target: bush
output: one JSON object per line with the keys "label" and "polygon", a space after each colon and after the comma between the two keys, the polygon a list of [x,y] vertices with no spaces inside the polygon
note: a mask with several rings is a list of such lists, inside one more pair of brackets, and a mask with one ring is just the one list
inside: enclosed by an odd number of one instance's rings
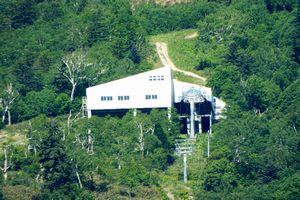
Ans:
{"label": "bush", "polygon": [[202,69],[213,67],[213,65],[211,61],[207,60],[201,60],[198,65],[193,68],[196,70],[204,70]]}

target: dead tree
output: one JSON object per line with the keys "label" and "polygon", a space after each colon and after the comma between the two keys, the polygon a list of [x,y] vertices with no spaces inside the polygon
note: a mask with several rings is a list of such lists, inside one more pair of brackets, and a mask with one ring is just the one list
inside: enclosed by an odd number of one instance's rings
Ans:
{"label": "dead tree", "polygon": [[14,91],[13,86],[11,82],[10,84],[8,84],[6,89],[5,89],[2,97],[0,103],[2,104],[1,106],[3,109],[2,118],[2,122],[5,123],[6,115],[7,113],[8,123],[9,127],[11,124],[11,111],[10,113],[11,106],[18,95],[16,95],[18,94]]}
{"label": "dead tree", "polygon": [[87,138],[87,153],[93,154],[94,152],[94,148],[93,144],[94,142],[93,137],[91,133],[91,132],[90,128],[88,131]]}
{"label": "dead tree", "polygon": [[86,62],[86,53],[77,52],[73,52],[72,54],[67,55],[63,58],[63,62],[65,66],[65,68],[61,68],[60,70],[63,76],[71,83],[72,87],[70,99],[71,103],[74,99],[74,93],[77,85],[82,81],[87,78],[87,76],[86,71],[88,66],[90,66],[91,65]]}
{"label": "dead tree", "polygon": [[29,153],[32,149],[34,153],[34,155],[37,155],[37,148],[39,145],[38,146],[38,141],[42,139],[40,137],[39,140],[35,134],[37,131],[38,130],[33,130],[31,121],[29,119],[29,126],[27,135],[28,141],[27,150]]}
{"label": "dead tree", "polygon": [[11,159],[12,155],[11,153],[10,161],[8,161],[8,155],[7,148],[6,146],[3,150],[4,154],[4,160],[3,167],[0,167],[0,170],[4,172],[3,173],[4,181],[6,181],[8,176],[7,171],[8,173],[8,170],[11,166]]}
{"label": "dead tree", "polygon": [[[69,135],[74,122],[78,121],[79,119],[79,117],[81,113],[81,111],[79,111],[73,118],[72,112],[70,109],[68,118],[67,123],[67,131],[68,135]],[[65,133],[63,130],[63,140],[65,140]]]}
{"label": "dead tree", "polygon": [[71,83],[72,87],[70,98],[71,103],[74,99],[74,94],[77,86],[84,81],[93,81],[97,80],[98,77],[107,71],[107,70],[103,63],[97,63],[97,69],[95,68],[91,68],[92,64],[88,63],[87,58],[87,53],[86,53],[82,51],[78,51],[72,53],[65,56],[64,56],[62,60],[64,64],[60,69],[61,74]]}
{"label": "dead tree", "polygon": [[78,166],[76,163],[75,167],[75,171],[78,183],[80,188],[83,188],[82,182],[78,171]]}
{"label": "dead tree", "polygon": [[150,133],[151,134],[153,135],[155,130],[155,128],[151,126],[149,127],[147,126],[150,126],[146,123],[142,121],[140,122],[135,121],[136,124],[138,129],[139,129],[138,146],[141,153],[142,158],[144,158],[145,144],[145,135]]}

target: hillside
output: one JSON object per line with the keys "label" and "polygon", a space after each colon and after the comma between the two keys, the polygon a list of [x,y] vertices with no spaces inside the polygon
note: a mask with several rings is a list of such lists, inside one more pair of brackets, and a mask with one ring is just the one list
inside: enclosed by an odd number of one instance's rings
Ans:
{"label": "hillside", "polygon": [[[300,199],[300,148],[300,76],[299,60],[300,44],[300,4],[297,0],[239,1],[195,1],[173,4],[140,3],[134,8],[129,0],[106,0],[102,1],[84,0],[65,1],[23,0],[8,1],[0,0],[0,112],[2,119],[0,123],[0,199],[194,199]],[[130,111],[123,117],[81,117],[81,103],[87,87],[146,71],[161,66],[160,58],[157,54],[157,46],[161,50],[160,54],[180,70],[206,78],[206,82],[181,72],[174,73],[178,79],[211,87],[215,95],[227,103],[226,118],[213,125],[210,154],[207,159],[207,135],[197,136],[195,155],[188,156],[188,184],[182,182],[182,158],[174,154],[175,139],[186,137],[180,133],[180,122],[174,110],[170,121],[166,110],[154,110],[149,113],[138,113],[136,118]],[[68,73],[73,66],[75,76]]]}

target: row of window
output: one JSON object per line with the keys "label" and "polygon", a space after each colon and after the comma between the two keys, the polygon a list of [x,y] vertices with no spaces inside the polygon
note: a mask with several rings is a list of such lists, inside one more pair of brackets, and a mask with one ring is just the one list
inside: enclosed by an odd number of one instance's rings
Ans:
{"label": "row of window", "polygon": [[[111,96],[101,96],[101,101],[112,101],[113,99],[113,97]],[[128,96],[118,96],[118,100],[121,101],[131,100],[130,99],[130,97]],[[159,97],[156,95],[145,95],[145,99],[148,100],[152,99],[156,99]]]}
{"label": "row of window", "polygon": [[156,95],[145,95],[145,99],[148,100],[153,99],[157,99],[159,97]]}
{"label": "row of window", "polygon": [[121,101],[125,100],[129,100],[129,96],[118,96],[118,100]]}
{"label": "row of window", "polygon": [[111,96],[101,96],[101,101],[112,101],[113,99],[113,97]]}
{"label": "row of window", "polygon": [[[111,96],[101,96],[101,101],[112,101],[113,99],[113,97]],[[128,100],[130,99],[129,96],[118,96],[118,99],[119,101]]]}
{"label": "row of window", "polygon": [[164,75],[160,75],[156,76],[149,76],[149,81],[163,81],[164,79]]}

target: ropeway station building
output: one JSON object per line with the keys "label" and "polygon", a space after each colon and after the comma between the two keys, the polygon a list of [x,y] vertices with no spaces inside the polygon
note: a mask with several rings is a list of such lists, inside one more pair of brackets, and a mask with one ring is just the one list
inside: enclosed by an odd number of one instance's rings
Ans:
{"label": "ropeway station building", "polygon": [[211,88],[189,83],[179,81],[173,78],[171,68],[167,66],[117,80],[102,84],[87,88],[86,93],[87,96],[86,105],[89,118],[93,115],[123,115],[128,111],[132,109],[137,109],[143,111],[148,111],[155,108],[160,109],[169,109],[172,107],[176,107],[184,127],[182,131],[187,133],[194,137],[195,133],[200,132],[207,132],[211,125],[212,121],[220,120],[222,111],[225,107],[225,103],[216,97],[213,97]]}

